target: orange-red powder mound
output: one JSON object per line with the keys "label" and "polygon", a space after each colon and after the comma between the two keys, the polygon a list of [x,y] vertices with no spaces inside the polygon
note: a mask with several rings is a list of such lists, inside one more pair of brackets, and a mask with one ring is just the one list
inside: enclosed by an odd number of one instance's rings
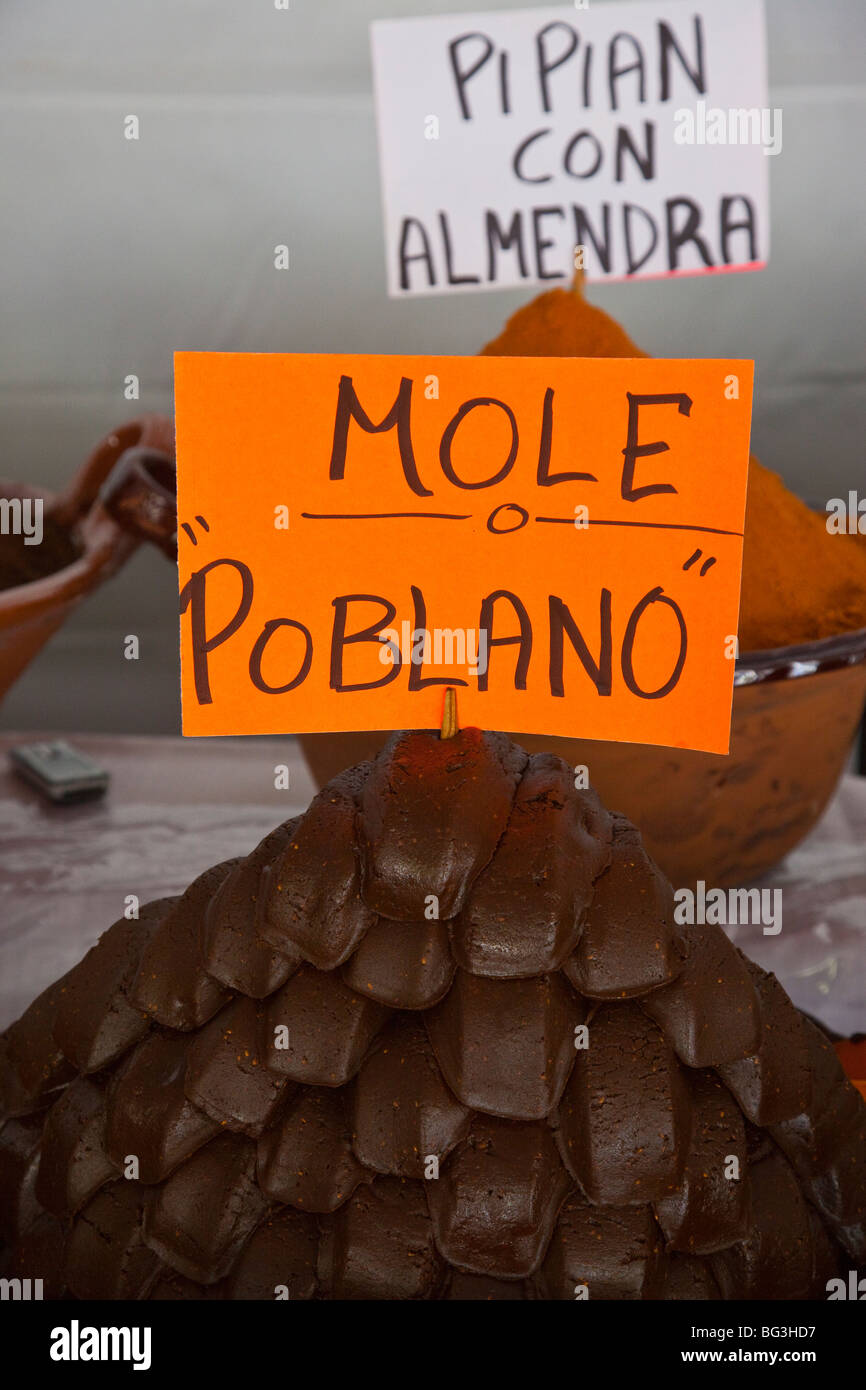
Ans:
{"label": "orange-red powder mound", "polygon": [[[866,546],[855,536],[828,533],[824,516],[813,512],[785,486],[779,476],[765,468],[753,457],[750,462],[745,534],[739,638],[742,652],[809,641],[866,627]],[[482,355],[531,356],[646,357],[614,319],[585,299],[579,278],[571,291],[559,288],[541,294],[510,317],[502,333],[482,349]]]}

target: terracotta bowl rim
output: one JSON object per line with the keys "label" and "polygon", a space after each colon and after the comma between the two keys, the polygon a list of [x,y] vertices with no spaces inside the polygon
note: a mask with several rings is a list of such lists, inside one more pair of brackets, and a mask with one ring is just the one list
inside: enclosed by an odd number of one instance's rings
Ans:
{"label": "terracotta bowl rim", "polygon": [[735,687],[756,684],[771,680],[797,679],[824,671],[858,665],[866,660],[866,626],[828,637],[779,647],[756,650],[744,653],[737,659],[734,678]]}

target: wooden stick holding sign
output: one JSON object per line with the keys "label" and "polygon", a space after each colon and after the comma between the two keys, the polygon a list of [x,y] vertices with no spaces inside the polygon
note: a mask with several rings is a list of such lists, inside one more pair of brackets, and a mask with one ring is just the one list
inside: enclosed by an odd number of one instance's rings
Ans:
{"label": "wooden stick holding sign", "polygon": [[443,686],[460,688],[462,721],[487,727],[727,750],[734,664],[751,405],[751,362],[178,353],[176,360],[184,733],[229,734],[437,725]]}

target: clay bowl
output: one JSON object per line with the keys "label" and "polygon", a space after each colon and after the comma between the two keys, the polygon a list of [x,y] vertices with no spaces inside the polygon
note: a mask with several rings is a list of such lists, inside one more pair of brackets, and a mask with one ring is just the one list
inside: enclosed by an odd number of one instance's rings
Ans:
{"label": "clay bowl", "polygon": [[147,416],[131,422],[108,435],[99,443],[62,493],[54,495],[37,487],[0,479],[0,496],[8,498],[43,498],[45,526],[54,521],[72,542],[74,558],[53,572],[0,591],[0,700],[70,612],[91,592],[118,571],[143,539],[153,540],[170,555],[176,527],[173,474],[174,440],[173,421],[159,416]]}
{"label": "clay bowl", "polygon": [[[736,665],[730,755],[724,756],[669,748],[517,734],[517,739],[529,752],[552,751],[574,766],[583,764],[607,808],[624,812],[641,830],[646,846],[676,887],[702,879],[710,886],[741,885],[767,872],[803,839],[821,815],[841,776],[866,703],[866,628],[840,637],[741,656]],[[310,770],[320,787],[341,769],[375,753],[387,736],[381,733],[305,735],[300,738]]]}

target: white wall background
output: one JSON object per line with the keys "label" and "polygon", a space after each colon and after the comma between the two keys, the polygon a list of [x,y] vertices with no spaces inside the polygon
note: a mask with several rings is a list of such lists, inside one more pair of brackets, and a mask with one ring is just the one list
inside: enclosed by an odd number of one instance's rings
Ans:
{"label": "white wall background", "polygon": [[[3,474],[56,487],[107,428],[145,409],[171,410],[171,357],[175,348],[473,353],[527,295],[516,290],[394,303],[386,298],[368,39],[371,18],[462,8],[455,0],[292,0],[288,13],[263,0],[5,0],[0,9],[0,153],[4,190],[0,206],[0,420]],[[639,344],[657,355],[752,356],[758,361],[753,447],[803,495],[823,498],[865,483],[862,442],[866,392],[863,316],[866,0],[767,0],[771,103],[784,111],[784,149],[771,163],[772,260],[763,273],[593,287],[593,299],[625,322]],[[0,710],[2,727],[170,731],[179,729],[175,571],[158,555],[141,551],[119,578],[86,603],[30,669]],[[121,638],[131,630],[141,635],[141,661],[124,661]],[[292,271],[273,270],[273,246],[284,241],[292,248]],[[465,9],[519,8],[531,0],[466,0]],[[132,371],[141,377],[141,402],[123,401],[123,377]],[[132,112],[141,118],[140,141],[123,139],[123,117]]]}

